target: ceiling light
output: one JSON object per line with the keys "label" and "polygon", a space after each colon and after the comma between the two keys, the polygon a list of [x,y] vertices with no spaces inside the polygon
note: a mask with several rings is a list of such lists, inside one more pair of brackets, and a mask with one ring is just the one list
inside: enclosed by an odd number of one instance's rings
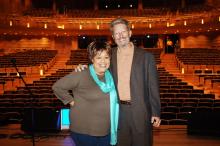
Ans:
{"label": "ceiling light", "polygon": [[44,27],[46,30],[47,28],[47,24],[45,22]]}
{"label": "ceiling light", "polygon": [[100,27],[98,24],[96,27],[99,31]]}
{"label": "ceiling light", "polygon": [[10,26],[12,26],[12,21],[10,21]]}
{"label": "ceiling light", "polygon": [[201,22],[201,24],[204,24],[204,19],[202,19]]}

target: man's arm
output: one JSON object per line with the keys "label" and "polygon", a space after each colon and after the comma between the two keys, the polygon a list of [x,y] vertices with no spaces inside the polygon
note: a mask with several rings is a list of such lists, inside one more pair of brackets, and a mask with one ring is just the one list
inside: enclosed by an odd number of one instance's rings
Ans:
{"label": "man's arm", "polygon": [[88,65],[83,65],[79,64],[75,69],[75,72],[80,72],[86,68],[88,68]]}
{"label": "man's arm", "polygon": [[156,63],[153,55],[149,55],[148,61],[149,61],[148,75],[149,85],[148,83],[149,89],[149,95],[150,101],[152,112],[152,116],[151,121],[154,127],[159,127],[160,125],[161,120],[160,119],[160,113],[161,107],[160,100],[159,83],[157,70],[156,65]]}

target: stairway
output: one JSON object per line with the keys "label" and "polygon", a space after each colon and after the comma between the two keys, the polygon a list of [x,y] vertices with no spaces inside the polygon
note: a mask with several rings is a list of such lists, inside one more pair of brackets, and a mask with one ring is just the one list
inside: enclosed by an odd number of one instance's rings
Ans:
{"label": "stairway", "polygon": [[58,69],[62,69],[73,68],[73,66],[67,66],[66,63],[70,57],[71,53],[71,50],[69,49],[63,49],[61,50],[62,49],[58,50],[58,53],[56,57],[55,63],[45,72],[44,76],[46,76],[51,75],[51,74],[56,72]]}
{"label": "stairway", "polygon": [[161,62],[160,66],[165,68],[168,72],[181,79],[184,79],[184,76],[181,72],[177,66],[176,57],[176,55],[174,54],[162,54],[161,57]]}
{"label": "stairway", "polygon": [[195,80],[192,74],[182,74],[178,67],[177,68],[176,55],[174,54],[162,54],[160,58],[161,58],[161,62],[160,67],[164,67],[170,74],[172,74],[183,81],[188,83],[190,85],[194,86],[194,89],[200,89],[204,90],[204,93],[211,93],[215,94],[216,98],[216,99],[220,99],[220,92],[216,90],[213,90],[207,89],[203,86],[198,86],[198,84],[196,84]]}
{"label": "stairway", "polygon": [[[162,54],[160,58],[161,58],[161,62],[160,66],[165,68],[167,72],[168,71],[171,74],[179,79],[180,79],[184,82],[185,82],[189,83],[187,84],[190,85],[194,86],[194,89],[204,89],[202,88],[197,87],[194,83],[193,85],[193,81],[190,77],[190,79],[188,79],[188,75],[182,74],[178,67],[177,68],[176,55],[174,54]],[[190,76],[192,76],[191,74]]]}

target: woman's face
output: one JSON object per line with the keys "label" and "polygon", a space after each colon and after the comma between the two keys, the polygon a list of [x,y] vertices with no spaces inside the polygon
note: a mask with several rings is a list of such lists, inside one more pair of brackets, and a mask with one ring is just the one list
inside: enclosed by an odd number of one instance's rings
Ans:
{"label": "woman's face", "polygon": [[107,51],[103,50],[105,51],[100,52],[102,51],[97,52],[97,53],[92,60],[93,65],[97,75],[103,75],[108,68],[109,68],[110,64],[110,57]]}

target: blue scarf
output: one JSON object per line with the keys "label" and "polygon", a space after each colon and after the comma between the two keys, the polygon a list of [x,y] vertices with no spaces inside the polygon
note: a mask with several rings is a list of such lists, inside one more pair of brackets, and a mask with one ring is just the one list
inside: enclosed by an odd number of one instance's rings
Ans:
{"label": "blue scarf", "polygon": [[105,74],[105,83],[99,80],[94,68],[93,65],[90,65],[89,67],[90,73],[96,83],[104,93],[110,93],[110,115],[111,125],[111,129],[110,134],[111,132],[111,137],[110,144],[112,145],[116,145],[117,141],[117,130],[118,126],[119,110],[119,106],[118,99],[114,83],[113,79],[108,69],[107,71],[106,69]]}

